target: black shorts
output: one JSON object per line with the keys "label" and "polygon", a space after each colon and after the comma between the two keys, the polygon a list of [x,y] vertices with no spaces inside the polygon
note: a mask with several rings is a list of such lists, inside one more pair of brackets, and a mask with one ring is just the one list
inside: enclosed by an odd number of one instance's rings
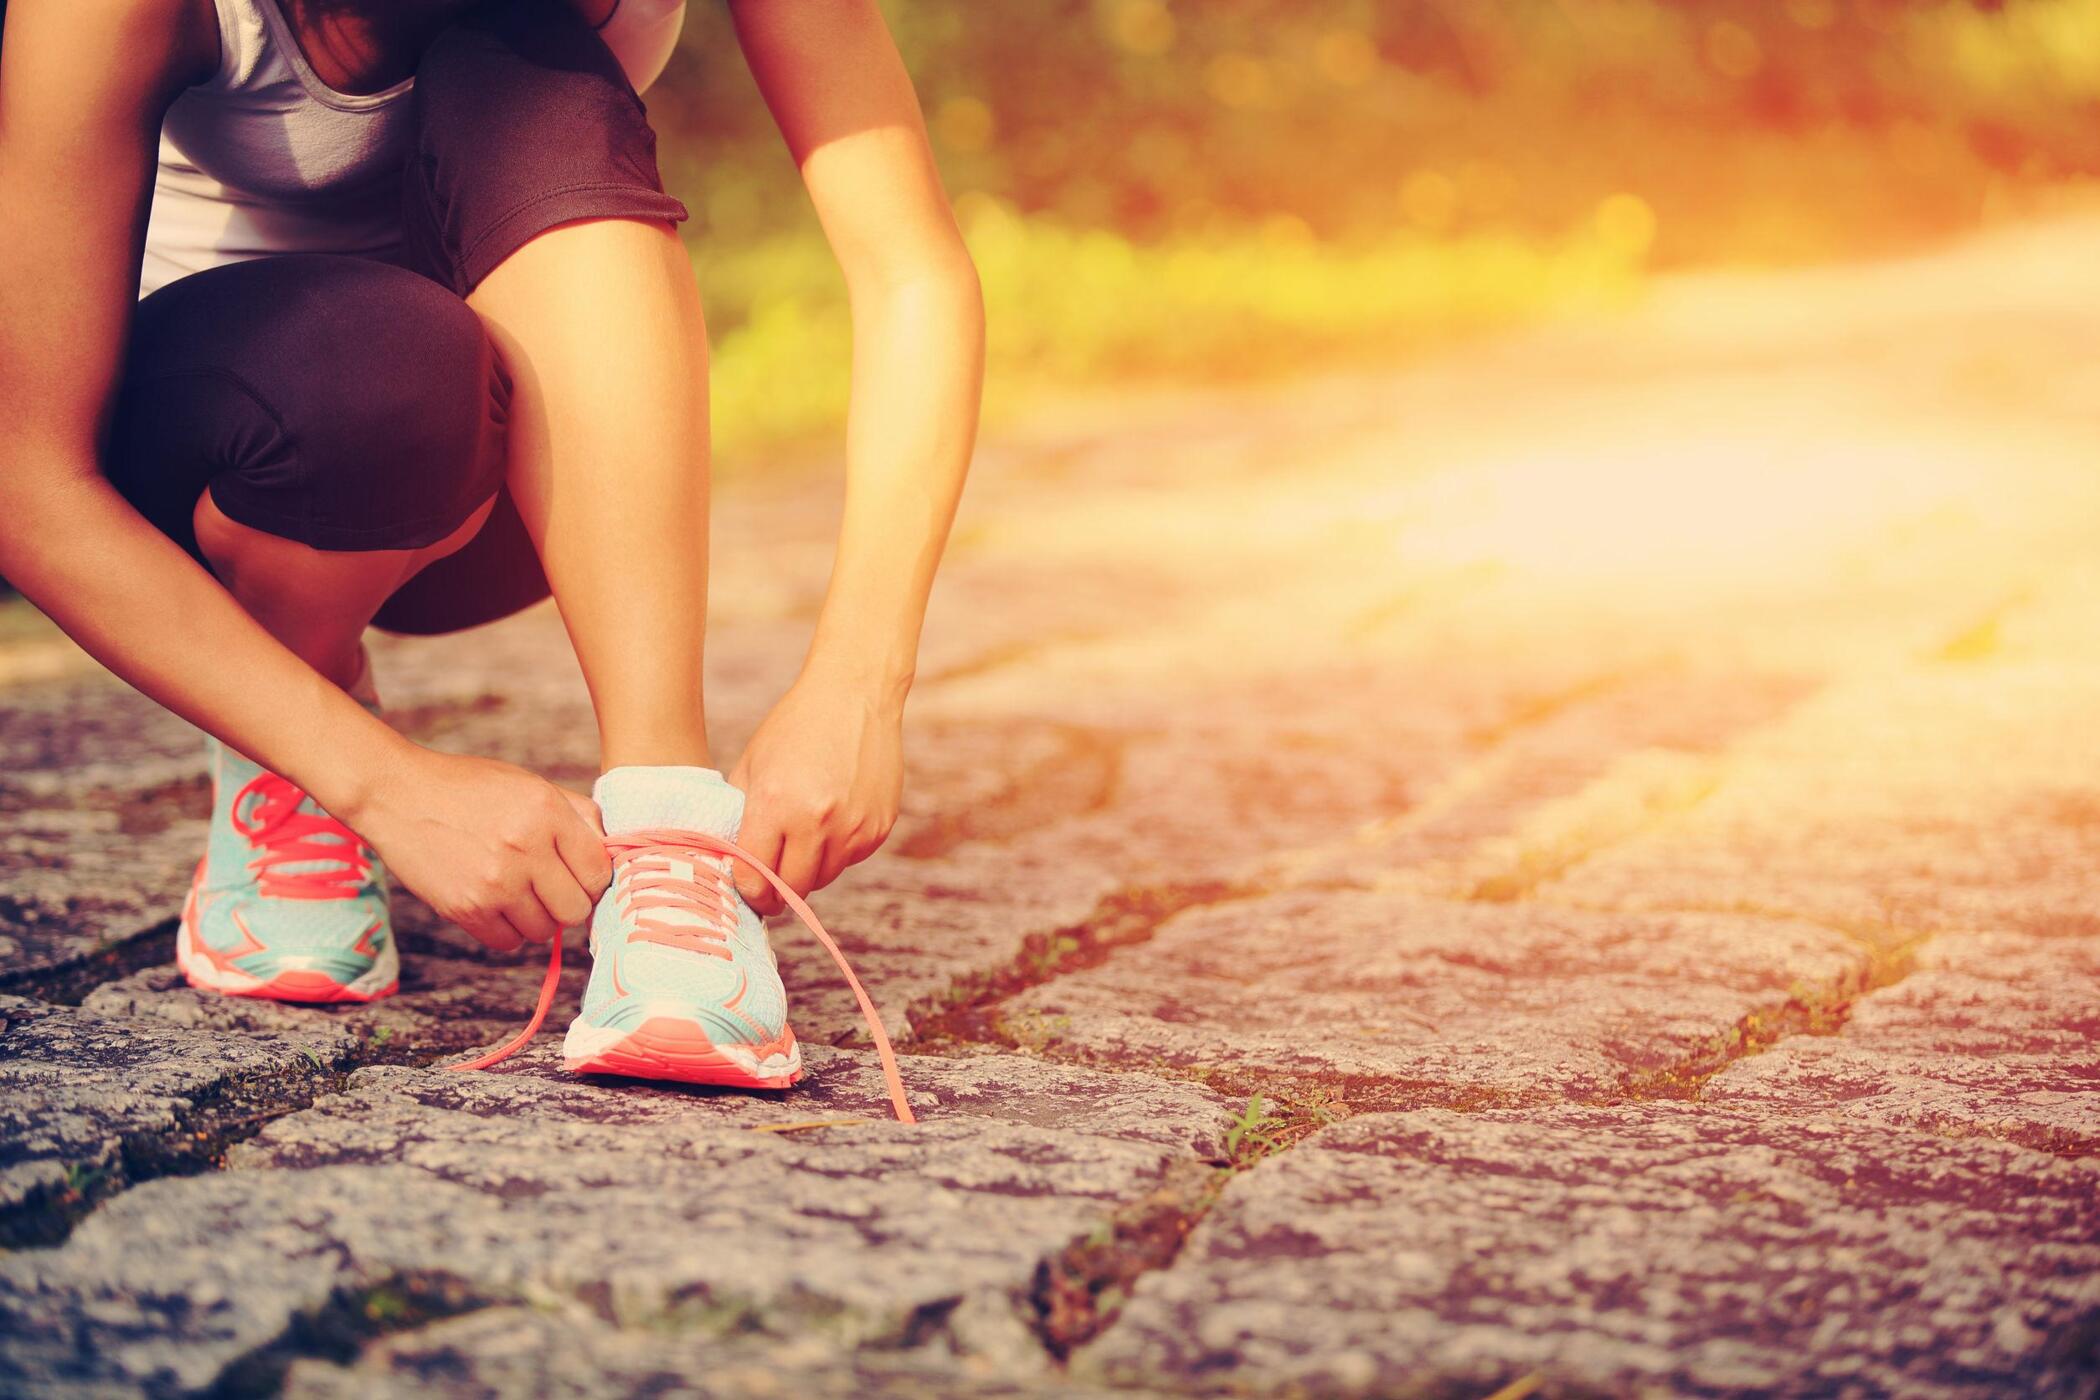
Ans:
{"label": "black shorts", "polygon": [[479,319],[462,300],[490,271],[541,231],[590,217],[682,221],[685,207],[663,191],[644,107],[604,42],[563,0],[495,0],[470,13],[436,40],[419,65],[412,97],[416,140],[402,180],[403,265],[328,255],[283,255],[220,267],[173,282],[138,304],[104,466],[115,487],[158,528],[200,558],[191,518],[203,491],[235,522],[323,550],[419,549],[453,534],[485,502],[498,498],[488,521],[465,548],[425,569],[382,607],[377,625],[409,633],[445,632],[495,619],[546,597],[549,589],[523,525],[503,488],[507,380]]}

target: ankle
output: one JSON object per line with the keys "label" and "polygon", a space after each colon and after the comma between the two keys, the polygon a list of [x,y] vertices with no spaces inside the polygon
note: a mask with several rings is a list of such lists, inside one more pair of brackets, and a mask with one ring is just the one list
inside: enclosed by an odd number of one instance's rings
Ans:
{"label": "ankle", "polygon": [[709,769],[714,767],[706,735],[679,732],[602,734],[600,768],[605,772],[628,767],[683,767]]}

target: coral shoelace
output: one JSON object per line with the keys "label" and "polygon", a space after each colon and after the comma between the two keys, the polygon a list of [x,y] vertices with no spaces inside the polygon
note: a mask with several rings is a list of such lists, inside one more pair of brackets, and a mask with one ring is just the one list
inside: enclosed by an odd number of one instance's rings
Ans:
{"label": "coral shoelace", "polygon": [[[372,854],[348,828],[326,815],[299,811],[308,794],[284,778],[265,771],[239,790],[231,809],[231,823],[258,853],[247,864],[264,897],[300,900],[330,900],[355,897],[369,878]],[[291,871],[286,865],[326,863],[325,868]]]}
{"label": "coral shoelace", "polygon": [[[874,1042],[896,1120],[908,1124],[917,1122],[906,1098],[893,1048],[871,1001],[840,948],[811,909],[773,870],[734,843],[700,833],[648,830],[608,838],[608,849],[616,855],[670,856],[674,853],[727,857],[745,863],[763,877],[829,953],[854,994]],[[492,1051],[450,1068],[464,1072],[488,1068],[519,1052],[537,1035],[550,1011],[559,983],[562,960],[560,937],[551,941],[548,965],[531,1018],[519,1035]],[[653,929],[658,939],[704,937],[703,929],[690,925],[675,925],[648,919],[644,928]],[[667,866],[646,868],[650,887],[683,882],[670,875]],[[636,901],[636,908],[669,907],[671,901],[660,894],[654,899]]]}
{"label": "coral shoelace", "polygon": [[[624,912],[635,919],[636,930],[631,942],[650,942],[726,960],[732,956],[728,941],[737,919],[725,868],[691,859],[699,853],[682,837],[677,844],[660,844],[637,834],[608,838],[608,849],[618,858],[624,857]],[[654,912],[669,910],[699,914],[701,923],[673,922]],[[682,864],[690,873],[682,876],[678,869]]]}

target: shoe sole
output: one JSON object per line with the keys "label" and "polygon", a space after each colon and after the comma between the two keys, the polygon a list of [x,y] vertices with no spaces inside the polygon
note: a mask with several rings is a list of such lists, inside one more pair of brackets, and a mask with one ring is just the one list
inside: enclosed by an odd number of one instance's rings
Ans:
{"label": "shoe sole", "polygon": [[673,1017],[655,1016],[631,1030],[572,1025],[563,1044],[564,1069],[577,1074],[604,1074],[714,1086],[765,1089],[787,1089],[803,1078],[800,1050],[791,1030],[782,1032],[787,1047],[761,1056],[753,1046],[714,1043],[697,1024]]}
{"label": "shoe sole", "polygon": [[306,1004],[377,1001],[398,990],[399,958],[391,937],[380,951],[371,970],[345,985],[324,973],[308,971],[287,971],[267,981],[235,971],[222,971],[195,951],[195,892],[186,899],[178,929],[176,964],[192,987],[221,994]]}

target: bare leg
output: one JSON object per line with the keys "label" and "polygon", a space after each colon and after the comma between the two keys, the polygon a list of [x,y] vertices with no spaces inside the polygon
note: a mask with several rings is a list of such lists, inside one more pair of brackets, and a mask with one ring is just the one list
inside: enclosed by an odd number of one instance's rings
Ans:
{"label": "bare leg", "polygon": [[266,630],[336,684],[348,688],[358,681],[362,665],[359,641],[370,620],[391,593],[424,566],[464,546],[485,520],[494,501],[485,504],[446,539],[416,550],[323,551],[237,523],[220,511],[207,489],[199,498],[192,516],[200,548],[227,589]]}
{"label": "bare leg", "polygon": [[593,698],[604,766],[710,764],[701,691],[708,553],[708,370],[705,328],[692,269],[681,244],[667,225],[629,220],[599,220],[560,226],[532,240],[489,275],[467,299],[488,326],[514,380],[509,436],[509,487],[536,544]]}

